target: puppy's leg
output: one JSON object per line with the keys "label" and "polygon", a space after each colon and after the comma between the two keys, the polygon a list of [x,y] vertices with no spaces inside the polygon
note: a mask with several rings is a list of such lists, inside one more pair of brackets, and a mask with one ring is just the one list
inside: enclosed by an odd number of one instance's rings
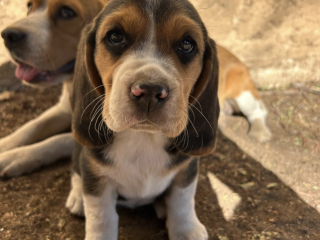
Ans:
{"label": "puppy's leg", "polygon": [[118,215],[116,211],[117,197],[117,192],[113,185],[106,180],[105,177],[98,177],[97,172],[92,170],[92,166],[89,161],[84,158],[79,157],[81,158],[81,174],[83,181],[83,188],[84,194],[83,194],[85,214],[86,218],[86,235],[85,240],[118,240],[118,223],[119,219]]}
{"label": "puppy's leg", "polygon": [[65,86],[62,95],[58,104],[52,107],[46,111],[41,115],[35,119],[27,123],[13,133],[4,138],[0,140],[0,153],[19,147],[35,143],[42,140],[64,131],[71,127],[71,109],[69,101],[69,92]]}
{"label": "puppy's leg", "polygon": [[0,155],[0,176],[5,177],[12,177],[21,175],[25,173],[28,173],[42,166],[48,165],[62,158],[71,156],[73,149],[75,145],[75,141],[71,133],[65,133],[50,138],[46,140],[39,143],[14,149],[6,152]]}
{"label": "puppy's leg", "polygon": [[249,136],[259,141],[260,142],[265,142],[271,139],[271,133],[268,128],[266,124],[267,111],[262,101],[258,99],[255,98],[253,94],[249,91],[243,91],[239,96],[235,98],[235,100],[241,112],[247,117],[250,124]]}
{"label": "puppy's leg", "polygon": [[79,144],[77,143],[72,155],[72,167],[71,186],[71,190],[68,197],[66,204],[66,206],[72,214],[80,216],[84,216],[83,195],[83,183],[82,179],[80,175],[80,157],[83,157],[82,154],[83,147]]}
{"label": "puppy's leg", "polygon": [[71,177],[71,190],[68,197],[66,204],[66,206],[72,214],[79,216],[84,216],[83,194],[82,183],[83,185],[82,180],[79,174],[77,173],[73,173]]}
{"label": "puppy's leg", "polygon": [[169,240],[208,240],[208,234],[205,227],[199,220],[196,214],[195,209],[195,202],[194,198],[196,189],[197,182],[198,168],[198,164],[199,158],[194,158],[190,163],[187,168],[178,174],[173,183],[166,198],[167,212],[167,222],[166,222],[169,234]]}

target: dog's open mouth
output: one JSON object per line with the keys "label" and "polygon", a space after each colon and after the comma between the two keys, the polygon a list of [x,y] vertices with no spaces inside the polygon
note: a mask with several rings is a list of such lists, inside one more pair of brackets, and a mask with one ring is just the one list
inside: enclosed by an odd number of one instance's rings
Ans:
{"label": "dog's open mouth", "polygon": [[15,73],[16,78],[23,80],[30,83],[43,82],[43,81],[48,82],[53,80],[57,75],[62,74],[69,74],[73,73],[75,64],[75,60],[72,60],[66,64],[56,70],[50,71],[48,71],[40,70],[24,63],[18,62],[18,66]]}

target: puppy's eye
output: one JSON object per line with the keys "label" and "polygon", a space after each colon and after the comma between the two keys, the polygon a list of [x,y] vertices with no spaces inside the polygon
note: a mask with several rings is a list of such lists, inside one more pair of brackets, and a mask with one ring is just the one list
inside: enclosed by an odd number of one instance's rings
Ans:
{"label": "puppy's eye", "polygon": [[31,12],[31,11],[33,7],[32,1],[31,3],[30,1],[27,5],[28,9],[28,13]]}
{"label": "puppy's eye", "polygon": [[75,17],[76,17],[76,13],[70,8],[65,6],[63,7],[58,11],[57,16],[60,18],[67,19],[71,19]]}
{"label": "puppy's eye", "polygon": [[179,50],[186,53],[190,53],[194,50],[195,44],[196,43],[192,40],[188,38],[185,39],[181,41],[183,42],[180,43]]}
{"label": "puppy's eye", "polygon": [[111,43],[115,45],[116,45],[120,44],[125,43],[125,37],[123,33],[119,30],[113,30],[108,33],[108,37],[110,42]]}

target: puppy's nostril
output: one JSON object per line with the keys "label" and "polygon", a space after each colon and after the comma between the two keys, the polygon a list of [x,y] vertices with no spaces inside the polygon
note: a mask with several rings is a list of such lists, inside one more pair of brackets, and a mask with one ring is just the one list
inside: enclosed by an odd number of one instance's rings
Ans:
{"label": "puppy's nostril", "polygon": [[26,36],[26,34],[20,30],[11,28],[2,31],[1,35],[4,40],[5,40],[6,44],[13,44],[21,42]]}
{"label": "puppy's nostril", "polygon": [[163,100],[167,98],[168,96],[168,92],[164,89],[163,88],[160,94],[159,92],[156,96],[158,99]]}
{"label": "puppy's nostril", "polygon": [[145,90],[141,89],[139,85],[136,86],[131,88],[131,90],[132,94],[136,97],[141,97],[143,95],[144,91]]}

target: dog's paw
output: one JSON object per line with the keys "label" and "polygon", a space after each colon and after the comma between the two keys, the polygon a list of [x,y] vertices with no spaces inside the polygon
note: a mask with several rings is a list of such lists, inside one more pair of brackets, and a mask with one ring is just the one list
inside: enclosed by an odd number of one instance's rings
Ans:
{"label": "dog's paw", "polygon": [[263,128],[251,128],[248,134],[250,137],[260,142],[260,143],[264,143],[270,141],[272,136],[271,132],[265,127]]}
{"label": "dog's paw", "polygon": [[66,204],[66,208],[68,208],[71,213],[71,214],[79,216],[84,216],[84,209],[83,196],[82,185],[82,181],[79,175],[77,174],[73,174],[72,177],[72,188],[69,194]]}
{"label": "dog's paw", "polygon": [[28,173],[32,171],[38,167],[37,161],[32,158],[35,156],[29,156],[31,155],[22,148],[17,148],[0,154],[0,176],[3,177],[16,177],[26,173]]}
{"label": "dog's paw", "polygon": [[82,193],[80,195],[79,191],[74,191],[76,190],[72,189],[69,194],[66,204],[66,206],[69,210],[71,213],[71,214],[79,216],[84,216],[84,209]]}
{"label": "dog's paw", "polygon": [[265,124],[260,121],[257,118],[251,125],[248,135],[252,138],[260,142],[260,143],[264,143],[271,140],[272,135],[270,131]]}
{"label": "dog's paw", "polygon": [[166,219],[167,215],[167,211],[166,206],[164,200],[160,199],[162,200],[157,200],[153,205],[157,215],[158,219],[162,219],[162,220]]}
{"label": "dog's paw", "polygon": [[176,226],[174,227],[169,228],[169,239],[172,240],[208,240],[209,238],[207,231],[204,225],[202,224],[198,221],[197,221],[193,223],[186,223],[182,222],[176,223]]}

